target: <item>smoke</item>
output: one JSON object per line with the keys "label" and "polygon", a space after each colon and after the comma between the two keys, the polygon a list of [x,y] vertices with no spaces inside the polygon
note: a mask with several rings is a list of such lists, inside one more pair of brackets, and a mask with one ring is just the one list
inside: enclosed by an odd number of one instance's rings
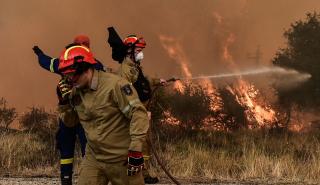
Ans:
{"label": "smoke", "polygon": [[297,0],[267,0],[263,1],[249,0],[235,0],[231,1],[219,0],[203,0],[199,1],[191,0],[164,0],[150,1],[146,0],[126,1],[98,0],[94,1],[74,0],[63,1],[59,0],[44,1],[40,0],[21,1],[17,0],[2,0],[0,8],[0,52],[1,60],[0,79],[1,83],[0,94],[7,99],[9,103],[21,110],[33,105],[41,105],[51,108],[55,107],[56,101],[55,94],[55,85],[59,77],[49,73],[40,68],[31,49],[33,45],[38,45],[49,55],[57,57],[64,46],[70,43],[77,34],[87,34],[91,39],[91,45],[96,57],[109,67],[117,68],[117,64],[111,60],[111,51],[106,42],[107,33],[106,28],[111,25],[116,27],[122,37],[132,33],[144,36],[147,42],[147,47],[145,51],[146,57],[142,64],[147,74],[166,78],[174,75],[179,76],[179,67],[167,53],[161,43],[160,36],[163,35],[174,38],[178,41],[189,62],[191,71],[194,75],[221,73],[225,67],[223,60],[223,47],[230,34],[234,34],[234,41],[229,47],[232,57],[238,61],[237,66],[251,66],[256,64],[256,60],[248,60],[248,55],[253,55],[259,45],[263,56],[257,61],[267,65],[277,49],[285,44],[282,36],[283,32],[293,21],[303,18],[307,11],[319,10],[320,4],[318,0],[301,1]]}

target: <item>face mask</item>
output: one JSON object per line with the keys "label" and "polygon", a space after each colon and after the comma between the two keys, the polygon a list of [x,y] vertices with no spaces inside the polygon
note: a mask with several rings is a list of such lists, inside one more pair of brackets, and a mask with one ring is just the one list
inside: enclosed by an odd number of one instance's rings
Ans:
{"label": "face mask", "polygon": [[135,54],[135,61],[140,62],[144,57],[142,50],[141,52]]}

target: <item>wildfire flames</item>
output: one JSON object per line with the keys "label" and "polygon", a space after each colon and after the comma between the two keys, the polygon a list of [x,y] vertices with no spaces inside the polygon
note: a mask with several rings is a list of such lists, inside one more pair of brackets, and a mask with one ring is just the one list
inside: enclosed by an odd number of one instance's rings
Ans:
{"label": "wildfire flames", "polygon": [[[227,89],[234,95],[237,102],[241,105],[246,109],[245,113],[249,124],[248,123],[249,128],[262,127],[271,127],[274,122],[277,121],[275,111],[265,102],[258,102],[256,98],[259,94],[259,91],[255,89],[253,85],[240,78],[239,78],[234,85],[234,87],[228,86]],[[163,47],[167,52],[170,58],[174,60],[180,66],[182,74],[184,78],[191,78],[192,74],[189,68],[189,62],[187,57],[181,45],[178,40],[168,36],[161,35],[160,38]],[[212,82],[208,79],[203,79],[198,82],[206,91],[206,92],[212,99],[213,104],[211,106],[211,110],[218,111],[221,107],[221,99],[213,95],[216,91]],[[228,38],[227,38],[223,47],[223,58],[229,65],[234,70],[236,70],[236,66],[233,61],[233,57],[229,51],[229,47],[235,40],[235,34],[230,34]],[[184,92],[184,87],[181,81],[177,81],[174,85],[174,88],[182,93]],[[174,124],[178,124],[177,120],[168,112],[165,113],[168,118],[166,121]],[[215,120],[212,118],[207,118],[205,121],[209,123]]]}
{"label": "wildfire flames", "polygon": [[[234,98],[239,105],[243,108],[246,121],[246,127],[250,129],[259,128],[273,128],[279,121],[277,117],[279,115],[265,99],[261,98],[262,95],[256,87],[252,84],[241,77],[238,77],[233,84],[225,87],[225,88]],[[170,58],[180,66],[182,77],[188,79],[192,78],[192,73],[190,69],[190,63],[184,50],[178,39],[164,35],[160,35],[159,38],[163,47]],[[225,39],[221,47],[221,59],[231,71],[237,72],[238,68],[233,56],[229,49],[236,40],[236,35],[230,32]],[[202,79],[196,82],[204,88],[207,95],[211,97],[212,101],[211,109],[214,111],[220,111],[224,103],[222,99],[219,95],[218,89],[210,79]],[[224,128],[214,117],[209,117],[204,120],[205,129],[224,130],[228,130],[228,128]],[[165,114],[167,118],[165,121],[174,125],[180,124],[178,120],[172,116],[170,112],[166,112]],[[174,88],[184,94],[184,84],[180,81],[174,82]],[[224,18],[215,12],[213,16],[220,25]],[[301,125],[295,125],[290,128],[293,130],[299,131],[302,129]],[[185,83],[189,83],[192,81],[188,81]],[[216,122],[216,125],[211,123]]]}
{"label": "wildfire flames", "polygon": [[[237,102],[246,108],[246,115],[249,122],[248,126],[252,128],[257,127],[269,127],[278,120],[275,115],[275,112],[267,102],[258,102],[256,98],[259,96],[259,91],[255,89],[254,85],[253,85],[239,77],[237,81],[234,85],[234,88],[229,87],[228,89],[236,98]],[[236,68],[237,69],[232,56],[229,50],[229,46],[235,41],[235,35],[231,33],[227,39],[225,43],[223,53],[223,57],[224,61],[228,62],[235,72]]]}
{"label": "wildfire flames", "polygon": [[259,91],[255,89],[255,88],[251,83],[251,85],[247,82],[241,79],[239,79],[237,84],[235,88],[233,90],[230,86],[228,89],[236,98],[237,102],[242,105],[246,108],[246,115],[249,122],[248,126],[250,127],[248,128],[261,127],[272,127],[272,124],[276,122],[277,120],[275,112],[267,102],[258,102],[256,98],[259,94]]}

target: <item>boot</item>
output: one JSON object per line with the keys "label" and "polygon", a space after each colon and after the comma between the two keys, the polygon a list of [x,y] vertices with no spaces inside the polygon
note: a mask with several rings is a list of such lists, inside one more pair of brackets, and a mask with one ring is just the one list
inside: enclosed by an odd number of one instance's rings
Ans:
{"label": "boot", "polygon": [[152,177],[149,175],[150,176],[145,176],[144,179],[145,184],[155,184],[159,182],[159,181],[158,177]]}
{"label": "boot", "polygon": [[72,174],[70,175],[61,175],[61,185],[72,185]]}

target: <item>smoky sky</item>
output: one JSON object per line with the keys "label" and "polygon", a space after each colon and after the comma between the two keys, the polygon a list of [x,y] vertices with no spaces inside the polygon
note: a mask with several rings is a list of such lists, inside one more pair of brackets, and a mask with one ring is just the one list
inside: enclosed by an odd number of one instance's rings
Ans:
{"label": "smoky sky", "polygon": [[138,0],[130,1],[94,0],[90,1],[78,0],[30,0],[26,1],[20,0],[0,0],[0,53],[1,57],[0,80],[0,95],[8,100],[9,105],[16,107],[21,111],[32,106],[43,106],[52,109],[56,106],[55,87],[59,77],[40,68],[31,48],[36,44],[50,56],[57,57],[65,45],[69,44],[77,34],[87,34],[91,40],[91,47],[96,57],[109,67],[117,68],[117,63],[111,60],[111,51],[106,41],[107,37],[107,26],[114,26],[122,37],[132,33],[143,36],[147,42],[143,64],[145,72],[151,76],[155,76],[167,78],[181,75],[180,67],[167,53],[159,39],[161,35],[174,38],[182,47],[193,75],[199,75],[223,72],[225,68],[222,58],[223,48],[228,37],[233,33],[234,41],[228,46],[235,63],[240,66],[253,65],[252,59],[248,59],[248,55],[254,53],[259,45],[262,54],[261,63],[269,64],[277,49],[284,46],[285,42],[282,36],[284,31],[289,28],[290,24],[296,20],[304,18],[307,12],[318,11],[320,6],[320,1],[316,0],[183,0]]}

